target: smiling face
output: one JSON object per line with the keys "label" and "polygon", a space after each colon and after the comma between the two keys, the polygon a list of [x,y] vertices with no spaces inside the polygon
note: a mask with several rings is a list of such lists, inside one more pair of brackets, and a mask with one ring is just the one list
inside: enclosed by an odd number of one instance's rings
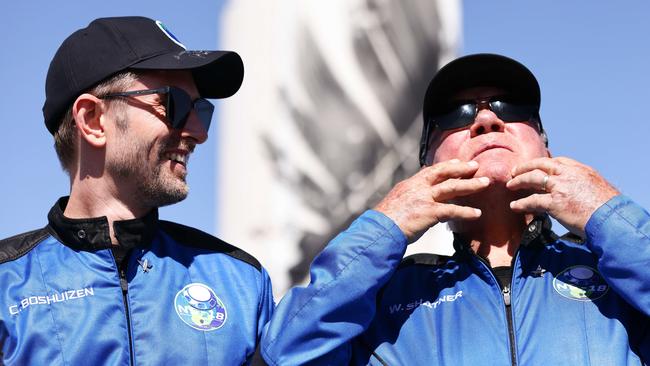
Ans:
{"label": "smiling face", "polygon": [[[447,131],[435,130],[430,137],[429,149],[426,160],[435,163],[456,158],[465,161],[476,160],[479,164],[479,169],[475,175],[479,177],[484,176],[489,177],[494,182],[506,182],[511,179],[510,171],[518,164],[535,158],[549,156],[544,141],[537,128],[533,123],[527,121],[515,122],[504,122],[491,110],[487,104],[479,104],[478,111],[473,123],[466,127]],[[477,87],[464,90],[453,97],[452,100],[488,100],[492,97],[507,94],[502,89],[490,87]]]}
{"label": "smiling face", "polygon": [[[195,112],[191,111],[184,129],[172,129],[166,121],[165,114],[165,95],[152,94],[126,98],[126,108],[115,109],[115,113],[106,114],[114,123],[106,123],[107,136],[106,153],[106,171],[115,182],[116,189],[131,192],[141,206],[151,208],[172,204],[184,199],[187,195],[189,190],[186,179],[189,157],[196,145],[205,142],[207,138],[207,132],[199,120]],[[153,89],[165,86],[175,86],[183,89],[194,99],[198,97],[198,92],[190,73],[186,71],[157,71],[144,73],[126,91]]]}

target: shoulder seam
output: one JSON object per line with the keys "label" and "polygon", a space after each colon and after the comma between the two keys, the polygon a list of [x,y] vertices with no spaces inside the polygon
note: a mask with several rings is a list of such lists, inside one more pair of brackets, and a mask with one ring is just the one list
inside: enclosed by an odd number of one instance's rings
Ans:
{"label": "shoulder seam", "polygon": [[[0,264],[18,259],[23,256],[31,250],[38,244],[44,240],[50,234],[46,227],[19,234],[2,240],[0,240]],[[11,254],[4,251],[13,249]],[[9,248],[7,247],[13,244],[13,247]]]}
{"label": "shoulder seam", "polygon": [[451,257],[447,256],[429,253],[417,253],[408,256],[402,259],[401,263],[399,264],[398,269],[414,265],[437,266],[446,263]]}
{"label": "shoulder seam", "polygon": [[558,238],[556,234],[556,240],[558,239],[571,242],[577,244],[585,244],[585,240],[580,237],[579,236],[569,232],[568,232],[559,237]]}
{"label": "shoulder seam", "polygon": [[200,248],[222,253],[246,263],[252,266],[261,272],[262,268],[261,264],[256,258],[245,251],[214,236],[195,228],[169,221],[160,220],[161,227],[165,233],[173,237],[179,244],[195,248]]}

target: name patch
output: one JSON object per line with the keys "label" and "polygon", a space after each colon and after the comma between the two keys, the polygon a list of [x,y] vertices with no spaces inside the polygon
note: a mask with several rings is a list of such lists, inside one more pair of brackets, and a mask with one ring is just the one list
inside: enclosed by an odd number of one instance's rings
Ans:
{"label": "name patch", "polygon": [[25,297],[19,303],[9,306],[8,309],[11,315],[16,315],[32,306],[43,305],[48,305],[54,303],[59,303],[82,298],[90,296],[94,296],[94,289],[90,287],[80,289],[63,291],[59,293],[55,293],[51,295],[41,295]]}
{"label": "name patch", "polygon": [[442,304],[455,301],[463,296],[463,290],[456,292],[456,294],[440,296],[437,300],[432,302],[427,300],[421,299],[406,304],[398,303],[389,305],[389,312],[392,316],[392,314],[401,312],[405,311],[409,312],[413,310],[418,307],[423,306],[429,309],[435,309]]}

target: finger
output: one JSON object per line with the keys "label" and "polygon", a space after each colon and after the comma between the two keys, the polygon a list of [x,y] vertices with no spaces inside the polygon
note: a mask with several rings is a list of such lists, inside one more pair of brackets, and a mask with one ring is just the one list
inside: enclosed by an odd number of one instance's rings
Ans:
{"label": "finger", "polygon": [[479,177],[481,178],[461,179],[449,179],[434,186],[432,196],[435,202],[444,202],[457,197],[464,196],[478,192],[488,187],[490,183],[490,179],[486,177]]}
{"label": "finger", "polygon": [[435,184],[451,178],[462,178],[471,177],[478,169],[478,163],[474,161],[462,162],[457,159],[443,162],[425,168],[421,171],[426,180],[431,184]]}
{"label": "finger", "polygon": [[584,165],[577,161],[570,158],[564,157],[558,157],[554,159],[561,164],[572,166],[579,166]]}
{"label": "finger", "polygon": [[[506,187],[511,190],[532,189],[532,190],[549,192],[552,187],[552,183],[550,183],[552,177],[544,171],[536,169],[516,176],[512,179],[506,183]],[[546,179],[546,182],[543,181]]]}
{"label": "finger", "polygon": [[551,209],[552,199],[551,194],[533,194],[531,195],[511,202],[510,205],[511,209],[515,212],[522,213],[540,213],[547,212]]}
{"label": "finger", "polygon": [[558,174],[559,166],[558,162],[551,158],[538,158],[523,163],[518,165],[512,169],[511,173],[513,177],[515,177],[521,174],[532,171],[538,169],[546,172],[547,174],[552,175]]}
{"label": "finger", "polygon": [[476,208],[465,206],[456,205],[454,204],[439,203],[435,205],[435,216],[439,222],[445,222],[451,220],[475,220],[481,217],[481,210]]}

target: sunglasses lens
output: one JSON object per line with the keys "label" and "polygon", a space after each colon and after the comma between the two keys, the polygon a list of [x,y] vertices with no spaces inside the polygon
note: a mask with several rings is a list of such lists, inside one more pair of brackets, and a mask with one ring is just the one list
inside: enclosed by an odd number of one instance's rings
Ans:
{"label": "sunglasses lens", "polygon": [[196,112],[206,131],[208,131],[210,126],[214,109],[214,105],[206,99],[201,98],[194,101],[194,109]]}
{"label": "sunglasses lens", "polygon": [[179,88],[171,87],[170,86],[168,94],[168,99],[166,111],[167,117],[173,128],[178,129],[183,128],[186,122],[186,118],[190,111],[192,102],[190,96],[183,90]]}
{"label": "sunglasses lens", "polygon": [[433,116],[432,119],[434,126],[443,130],[447,130],[465,127],[473,122],[475,115],[476,108],[474,104],[463,104],[438,115]]}
{"label": "sunglasses lens", "polygon": [[526,121],[530,120],[537,111],[537,107],[533,105],[520,104],[507,102],[497,101],[491,101],[490,104],[490,109],[502,120],[506,122],[517,122]]}
{"label": "sunglasses lens", "polygon": [[206,99],[202,98],[192,101],[190,95],[188,94],[182,89],[174,87],[169,87],[167,110],[167,118],[174,129],[183,129],[191,111],[193,108],[206,131],[209,130],[214,109],[214,105]]}

